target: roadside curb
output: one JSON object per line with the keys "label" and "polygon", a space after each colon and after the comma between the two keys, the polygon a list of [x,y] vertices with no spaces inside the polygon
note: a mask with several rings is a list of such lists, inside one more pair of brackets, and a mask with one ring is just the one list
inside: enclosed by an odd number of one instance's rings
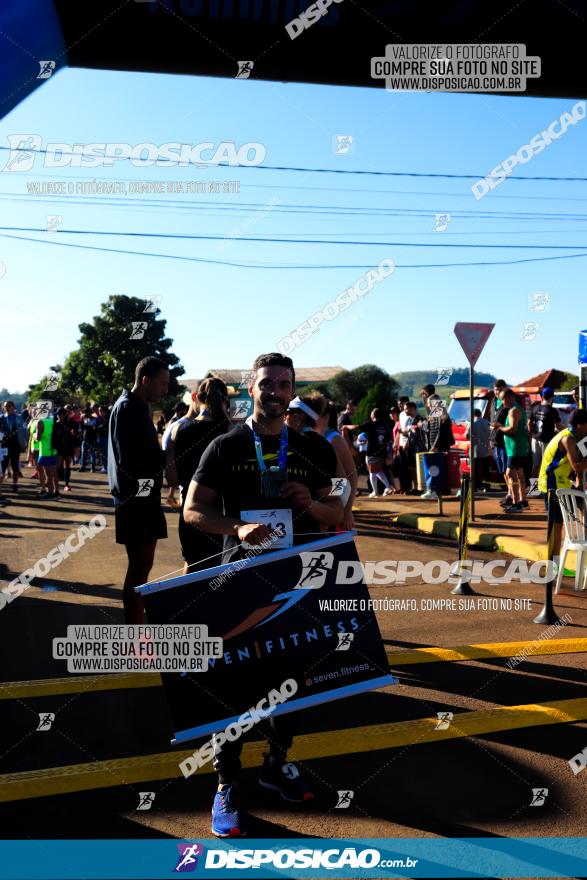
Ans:
{"label": "roadside curb", "polygon": [[[468,546],[488,551],[499,551],[513,557],[536,561],[547,560],[547,543],[539,543],[526,539],[503,535],[499,535],[473,528],[468,529]],[[427,534],[436,535],[457,540],[459,531],[457,523],[426,515],[406,513],[390,517],[395,524],[408,527]],[[565,564],[565,571],[574,574],[575,570],[575,551],[570,551]]]}

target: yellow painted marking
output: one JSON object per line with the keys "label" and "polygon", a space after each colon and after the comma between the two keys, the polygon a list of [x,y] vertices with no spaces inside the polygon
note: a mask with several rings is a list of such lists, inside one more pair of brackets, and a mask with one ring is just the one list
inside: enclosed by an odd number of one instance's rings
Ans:
{"label": "yellow painted marking", "polygon": [[[587,652],[587,638],[522,641],[459,646],[452,648],[430,647],[401,652],[387,651],[387,657],[391,667],[421,663],[447,662],[491,658],[510,658],[522,653],[526,656],[550,655]],[[158,673],[124,673],[120,674],[106,674],[93,677],[89,676],[23,681],[0,682],[0,700],[22,699],[65,694],[156,687],[161,686],[161,679]]]}
{"label": "yellow painted marking", "polygon": [[[390,749],[404,746],[445,741],[468,736],[479,736],[507,730],[587,720],[587,698],[456,713],[448,729],[436,730],[437,717],[309,734],[297,737],[291,752],[292,760],[306,760]],[[179,765],[194,749],[179,751],[14,773],[0,776],[0,802],[4,802],[162,780],[182,778]],[[265,742],[245,743],[242,758],[244,768],[257,767],[262,764]],[[212,765],[208,762],[197,773],[213,773]]]}
{"label": "yellow painted marking", "polygon": [[395,653],[391,650],[386,651],[390,667],[420,663],[515,657],[520,654],[529,657],[540,655],[547,655],[586,652],[587,648],[587,637],[576,639],[557,639],[468,645],[452,648],[431,647]]}
{"label": "yellow painted marking", "polygon": [[161,679],[158,673],[125,673],[121,674],[101,674],[94,677],[90,676],[72,676],[68,678],[62,678],[22,681],[0,682],[0,700],[18,699],[74,693],[79,693],[123,689],[152,687],[161,685]]}

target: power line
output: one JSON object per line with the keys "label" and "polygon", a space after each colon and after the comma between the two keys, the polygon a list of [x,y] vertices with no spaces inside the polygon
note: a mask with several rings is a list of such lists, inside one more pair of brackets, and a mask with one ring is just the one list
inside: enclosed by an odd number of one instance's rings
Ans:
{"label": "power line", "polygon": [[[286,270],[303,269],[309,270],[320,269],[358,269],[363,270],[374,268],[372,264],[276,264],[227,261],[150,252],[140,252],[118,249],[43,240],[26,237],[0,233],[0,237],[54,246],[69,247],[107,253],[114,253],[134,256],[151,257],[207,264],[211,264],[243,268]],[[582,253],[532,258],[524,258],[508,261],[480,261],[465,263],[395,264],[396,268],[441,268],[487,266],[498,266],[587,257],[587,251]]]}
{"label": "power line", "polygon": [[[252,165],[232,165],[228,163],[215,163],[199,162],[190,164],[207,168],[236,168],[249,170],[280,171],[310,173],[352,175],[365,175],[391,177],[434,178],[451,179],[470,179],[477,180],[485,178],[486,174],[464,174],[429,172],[379,171],[381,170],[312,168],[293,166]],[[8,151],[12,153],[41,154],[55,155],[56,151],[61,156],[68,156],[81,158],[81,154],[71,151],[36,149],[21,147],[15,148],[0,146],[0,150]],[[553,181],[558,182],[587,182],[587,177],[524,176],[508,175],[509,180]],[[178,166],[178,160],[168,160],[157,158],[158,167],[188,167],[184,165]],[[130,161],[131,157],[113,156],[105,154],[100,159],[112,159],[116,161]],[[87,170],[88,166],[83,166],[80,161],[80,167]]]}
{"label": "power line", "polygon": [[[447,198],[465,198],[470,200],[471,196],[469,189],[459,193],[451,192],[415,190],[400,190],[376,188],[342,187],[301,185],[246,183],[240,183],[242,189],[268,189],[275,190],[276,186],[283,190],[304,191],[325,191],[331,193],[367,193],[380,195],[397,194],[402,195],[431,196]],[[492,192],[491,196],[492,200],[532,200],[582,202],[587,202],[587,197],[555,196],[517,195]],[[39,178],[72,180],[72,175],[62,175],[52,174],[38,174]],[[136,183],[138,178],[117,176],[116,180],[121,182]],[[3,168],[2,175],[22,177],[22,172],[14,171],[7,171]],[[92,180],[95,178],[86,178]]]}
{"label": "power line", "polygon": [[[282,238],[258,237],[249,236],[245,238],[231,236],[169,233],[66,229],[59,229],[57,234],[109,236],[141,238],[158,238],[176,240],[224,241],[289,244],[314,244],[325,245],[405,247],[488,249],[524,249],[543,250],[548,249],[571,250],[581,249],[587,245],[500,244],[457,243],[438,241],[431,243],[392,241],[345,241],[338,239]],[[0,226],[0,231],[46,233],[47,229],[32,227]]]}
{"label": "power line", "polygon": [[[135,198],[131,199],[111,197],[89,201],[89,197],[81,195],[60,199],[48,194],[9,194],[5,200],[25,201],[29,203],[38,199],[43,203],[71,204],[80,206],[131,207],[138,205],[142,208],[154,207],[159,208],[179,207],[183,211],[193,208],[204,213],[220,207],[238,212],[249,212],[263,211],[267,214],[280,214],[328,216],[334,215],[339,218],[357,216],[388,217],[421,217],[430,218],[435,211],[431,209],[395,207],[378,207],[343,205],[313,205],[281,204],[268,207],[268,203],[246,203],[230,202],[206,204],[197,201],[176,199],[166,200]],[[458,210],[451,212],[451,218],[468,219],[466,218],[534,221],[539,220],[551,220],[568,222],[587,221],[587,214],[553,213],[543,212]]]}

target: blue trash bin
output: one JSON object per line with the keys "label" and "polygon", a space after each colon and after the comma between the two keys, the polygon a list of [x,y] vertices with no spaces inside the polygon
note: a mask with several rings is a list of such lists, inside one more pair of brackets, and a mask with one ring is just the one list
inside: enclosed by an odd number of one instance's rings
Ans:
{"label": "blue trash bin", "polygon": [[446,484],[446,457],[444,453],[424,453],[422,457],[424,477],[427,489],[436,492],[441,492]]}

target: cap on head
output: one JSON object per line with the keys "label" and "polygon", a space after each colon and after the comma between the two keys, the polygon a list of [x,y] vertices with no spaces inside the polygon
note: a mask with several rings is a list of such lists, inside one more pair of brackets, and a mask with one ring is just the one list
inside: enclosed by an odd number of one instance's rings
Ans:
{"label": "cap on head", "polygon": [[554,391],[552,388],[548,387],[544,387],[541,393],[541,396],[545,399],[552,399],[554,396]]}

